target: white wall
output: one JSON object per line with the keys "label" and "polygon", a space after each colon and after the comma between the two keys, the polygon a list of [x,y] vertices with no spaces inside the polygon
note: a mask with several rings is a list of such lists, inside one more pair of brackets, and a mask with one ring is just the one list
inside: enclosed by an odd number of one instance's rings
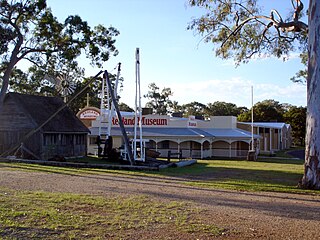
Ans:
{"label": "white wall", "polygon": [[237,126],[237,118],[233,116],[215,116],[211,117],[211,119],[212,124],[211,127],[216,129],[229,128],[235,129]]}

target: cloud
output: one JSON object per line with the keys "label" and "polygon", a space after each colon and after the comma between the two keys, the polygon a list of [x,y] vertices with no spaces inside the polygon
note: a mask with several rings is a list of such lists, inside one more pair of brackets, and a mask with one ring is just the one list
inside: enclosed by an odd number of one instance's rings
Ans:
{"label": "cloud", "polygon": [[239,106],[251,107],[251,86],[253,86],[254,103],[268,99],[273,99],[282,103],[288,103],[293,105],[304,106],[306,105],[306,86],[289,82],[285,86],[274,84],[256,84],[252,81],[239,78],[233,78],[224,80],[219,79],[183,84],[173,84],[169,87],[173,90],[174,94],[172,98],[180,104],[191,103],[189,102],[196,101],[205,104],[217,101],[223,101],[233,103]]}
{"label": "cloud", "polygon": [[[300,60],[300,53],[294,52],[287,55],[284,55],[280,58],[278,58],[273,55],[263,53],[261,54],[257,54],[253,55],[249,62],[254,63],[252,62],[263,61],[277,61],[281,62],[285,61],[296,60],[296,59]],[[234,59],[225,59],[221,64],[221,66],[227,67],[232,66],[236,66]]]}
{"label": "cloud", "polygon": [[[251,86],[253,86],[253,99],[255,103],[268,99],[273,99],[282,103],[287,103],[298,106],[306,106],[306,86],[287,81],[286,85],[281,82],[279,84],[271,83],[256,83],[253,81],[237,77],[229,79],[213,79],[205,81],[185,82],[186,83],[177,82],[170,84],[165,83],[165,85],[157,84],[157,86],[161,89],[168,86],[173,92],[172,100],[177,101],[180,105],[196,101],[205,104],[212,103],[216,101],[222,101],[235,104],[240,107],[241,106],[251,107]],[[134,92],[132,92],[133,87],[129,93],[121,93],[122,98],[121,101],[126,102],[130,106],[134,107]],[[147,86],[143,86],[141,90],[144,94],[148,91]],[[147,102],[147,98],[142,98],[142,107]]]}
{"label": "cloud", "polygon": [[285,86],[284,86],[273,84],[258,84],[255,88],[256,92],[255,97],[256,101],[262,101],[266,99],[273,99],[278,101],[281,103],[289,103],[293,105],[302,106],[306,106],[306,86],[304,85],[291,82],[290,82]]}
{"label": "cloud", "polygon": [[238,105],[246,105],[250,102],[251,96],[251,88],[252,82],[248,80],[244,80],[240,78],[234,78],[227,80],[223,80],[219,79],[183,84],[172,84],[171,89],[173,90],[174,94],[173,98],[181,104],[188,103],[194,101],[196,101],[204,104],[211,103],[218,101],[232,102]]}

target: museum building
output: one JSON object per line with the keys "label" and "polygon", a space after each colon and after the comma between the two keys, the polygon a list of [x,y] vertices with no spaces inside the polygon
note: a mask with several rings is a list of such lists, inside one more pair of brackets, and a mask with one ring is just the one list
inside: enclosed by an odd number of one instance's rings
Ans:
{"label": "museum building", "polygon": [[[252,135],[250,131],[244,130],[237,127],[237,119],[233,116],[216,116],[210,117],[210,120],[204,120],[196,119],[193,115],[187,118],[173,117],[166,115],[162,115],[148,114],[141,117],[138,121],[141,121],[142,137],[147,143],[147,147],[152,150],[159,152],[161,157],[167,158],[168,152],[177,153],[181,152],[183,158],[194,158],[201,159],[213,157],[226,157],[245,158],[251,148],[252,136],[254,140],[254,146],[258,154],[259,151],[259,144],[260,136],[256,134]],[[79,112],[77,115],[82,121],[86,121],[88,127],[91,133],[88,137],[88,154],[97,154],[97,150],[96,139],[99,134],[102,138],[107,131],[108,117],[102,120],[98,109],[94,110],[98,112],[92,114],[93,108],[87,107]],[[115,148],[123,146],[123,140],[118,118],[114,116],[111,121],[111,129],[110,134],[113,138],[113,145]],[[134,113],[122,112],[122,119],[127,135],[131,140],[134,136],[134,128],[135,118]],[[88,118],[92,120],[88,123]],[[137,131],[138,136],[140,131]]]}

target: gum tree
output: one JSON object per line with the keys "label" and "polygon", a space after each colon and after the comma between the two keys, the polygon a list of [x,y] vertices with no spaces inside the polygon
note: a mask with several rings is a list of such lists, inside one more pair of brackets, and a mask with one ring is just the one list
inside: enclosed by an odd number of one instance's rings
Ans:
{"label": "gum tree", "polygon": [[100,24],[92,28],[78,16],[68,16],[64,22],[59,22],[47,5],[45,0],[0,0],[0,84],[1,88],[0,95],[0,112],[2,107],[5,95],[8,90],[10,80],[15,81],[12,77],[18,73],[17,69],[18,63],[24,60],[30,63],[34,73],[44,76],[44,74],[55,75],[57,71],[64,69],[79,72],[79,68],[77,62],[77,58],[84,53],[93,65],[100,66],[109,59],[110,55],[115,55],[118,53],[114,45],[115,41],[114,37],[120,33],[113,27],[106,28]]}
{"label": "gum tree", "polygon": [[[237,64],[248,62],[254,56],[273,56],[286,59],[289,53],[293,51],[300,51],[301,55],[302,61],[308,64],[307,72],[307,121],[306,138],[305,161],[305,172],[300,184],[305,188],[320,189],[320,104],[320,87],[319,83],[320,77],[320,0],[309,0],[308,15],[308,25],[303,19],[307,15],[302,0],[288,0],[288,7],[291,1],[292,10],[289,14],[289,17],[284,18],[276,9],[272,9],[268,12],[264,12],[262,6],[258,6],[258,0],[189,0],[190,5],[206,9],[206,14],[197,19],[195,19],[190,23],[189,28],[199,33],[203,36],[204,41],[213,43],[215,47],[215,51],[216,55],[225,59],[229,58],[233,58]],[[305,72],[301,71],[297,73],[297,77],[303,77]]]}
{"label": "gum tree", "polygon": [[153,113],[157,114],[164,115],[168,114],[170,109],[172,109],[172,104],[173,104],[169,97],[173,95],[173,93],[170,88],[163,88],[160,92],[160,88],[154,83],[151,83],[148,85],[149,89],[148,93],[144,95],[144,98],[146,98],[149,100],[145,105],[145,107],[153,109]]}

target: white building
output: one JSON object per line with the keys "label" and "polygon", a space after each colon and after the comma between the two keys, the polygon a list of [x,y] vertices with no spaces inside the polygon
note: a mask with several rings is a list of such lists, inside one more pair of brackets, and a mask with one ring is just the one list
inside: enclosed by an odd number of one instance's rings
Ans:
{"label": "white building", "polygon": [[[254,122],[253,125],[253,133],[260,135],[259,148],[261,153],[268,154],[272,154],[277,151],[287,149],[291,147],[292,145],[291,128],[290,124],[288,124],[281,122]],[[252,126],[250,122],[238,122],[237,127],[244,130],[251,130]]]}
{"label": "white building", "polygon": [[[148,142],[148,148],[156,151],[160,153],[160,157],[166,158],[169,150],[173,153],[182,152],[182,158],[198,158],[200,159],[214,157],[238,157],[245,158],[251,145],[252,137],[251,132],[237,128],[237,121],[236,117],[230,116],[215,116],[210,118],[210,120],[199,120],[192,116],[188,118],[182,118],[151,114],[149,115],[143,115],[141,120],[143,136]],[[96,138],[99,134],[99,128],[101,133],[106,132],[107,122],[107,118],[100,121],[100,116],[93,120],[89,128],[91,132],[88,141],[88,154],[97,154]],[[117,117],[113,117],[112,122],[111,135],[113,138],[113,147],[120,147],[124,143],[119,125],[119,121]],[[134,115],[123,114],[122,119],[128,136],[131,140],[134,135]],[[259,135],[253,135],[255,143],[260,138]],[[257,143],[255,146],[259,146]]]}

